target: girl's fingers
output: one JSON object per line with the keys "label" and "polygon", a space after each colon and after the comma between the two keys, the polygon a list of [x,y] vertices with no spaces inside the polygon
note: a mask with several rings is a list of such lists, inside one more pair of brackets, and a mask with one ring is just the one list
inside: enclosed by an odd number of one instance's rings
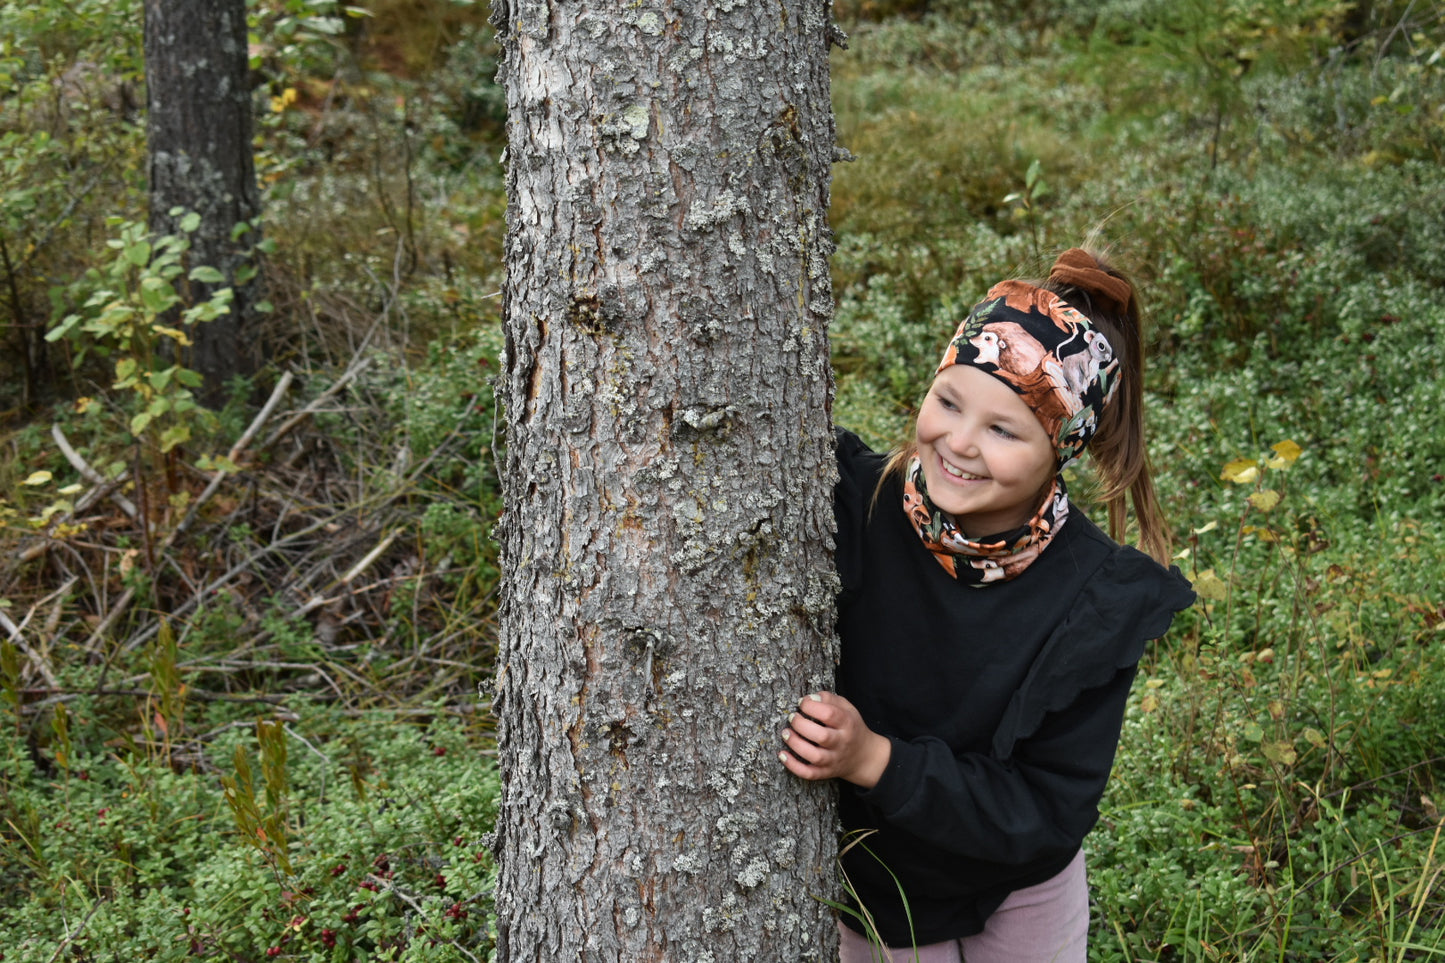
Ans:
{"label": "girl's fingers", "polygon": [[[797,752],[791,743],[787,748],[779,753],[779,757],[784,766],[793,774],[801,778],[812,780],[821,780],[831,778],[834,774],[829,766],[821,765],[811,762],[801,753]],[[801,742],[795,736],[790,742],[795,743]]]}
{"label": "girl's fingers", "polygon": [[790,773],[801,778],[809,780],[819,780],[827,777],[802,761],[788,751],[781,751],[779,755],[780,760]]}
{"label": "girl's fingers", "polygon": [[822,749],[790,728],[784,731],[783,738],[789,752],[807,764],[815,764],[818,760],[822,753]]}
{"label": "girl's fingers", "polygon": [[[806,697],[799,703],[798,714],[816,721],[826,726],[831,726],[836,720],[839,714],[836,706],[827,701],[818,701],[816,695]],[[830,696],[830,693],[823,693],[824,696]]]}
{"label": "girl's fingers", "polygon": [[794,714],[789,720],[789,724],[793,733],[819,746],[829,745],[832,741],[834,731],[828,727],[820,724],[804,715]]}

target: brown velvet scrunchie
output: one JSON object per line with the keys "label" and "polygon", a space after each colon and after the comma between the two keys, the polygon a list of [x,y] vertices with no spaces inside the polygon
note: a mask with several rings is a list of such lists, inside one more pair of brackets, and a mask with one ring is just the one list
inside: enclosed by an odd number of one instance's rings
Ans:
{"label": "brown velvet scrunchie", "polygon": [[1049,273],[1049,280],[1079,288],[1099,300],[1113,305],[1118,314],[1126,314],[1132,295],[1132,289],[1128,282],[1109,274],[1101,268],[1098,261],[1092,254],[1081,248],[1072,248],[1060,255]]}

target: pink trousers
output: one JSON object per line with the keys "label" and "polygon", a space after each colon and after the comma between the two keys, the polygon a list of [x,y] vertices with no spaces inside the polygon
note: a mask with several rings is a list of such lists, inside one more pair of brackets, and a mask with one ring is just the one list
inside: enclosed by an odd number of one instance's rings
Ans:
{"label": "pink trousers", "polygon": [[1085,963],[1089,920],[1088,891],[1082,850],[1062,872],[1047,881],[1012,893],[987,921],[983,932],[971,937],[909,949],[881,949],[846,926],[840,925],[840,963]]}

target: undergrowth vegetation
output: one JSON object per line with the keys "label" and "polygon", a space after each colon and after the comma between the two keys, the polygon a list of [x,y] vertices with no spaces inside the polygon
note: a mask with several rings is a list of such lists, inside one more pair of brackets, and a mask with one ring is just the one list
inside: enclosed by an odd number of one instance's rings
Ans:
{"label": "undergrowth vegetation", "polygon": [[[496,778],[486,697],[497,567],[489,531],[499,509],[494,399],[503,221],[499,94],[485,9],[465,0],[256,0],[252,8],[258,173],[264,189],[272,364],[212,414],[191,405],[183,349],[147,276],[184,291],[183,239],[146,239],[139,2],[0,3],[0,410],[0,859],[2,959],[487,959]],[[849,1],[837,4],[850,49],[833,55],[840,142],[855,158],[834,168],[836,420],[883,447],[901,438],[945,335],[993,280],[1041,273],[1056,252],[1095,235],[1135,271],[1154,321],[1149,410],[1153,457],[1181,565],[1202,596],[1142,666],[1102,822],[1087,844],[1095,899],[1095,961],[1445,959],[1441,772],[1445,759],[1445,532],[1445,342],[1445,15],[1433,4],[1331,0]]]}

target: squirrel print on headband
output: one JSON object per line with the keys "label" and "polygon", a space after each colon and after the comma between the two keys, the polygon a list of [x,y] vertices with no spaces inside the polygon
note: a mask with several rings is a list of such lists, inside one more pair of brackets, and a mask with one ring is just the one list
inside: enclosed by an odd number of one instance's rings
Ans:
{"label": "squirrel print on headband", "polygon": [[954,364],[970,364],[998,378],[1019,394],[1055,440],[1060,471],[1079,457],[1096,431],[1099,417],[1116,390],[1118,364],[1111,345],[1083,314],[1064,303],[1056,294],[1020,281],[1006,281],[994,286],[959,326],[934,374]]}

